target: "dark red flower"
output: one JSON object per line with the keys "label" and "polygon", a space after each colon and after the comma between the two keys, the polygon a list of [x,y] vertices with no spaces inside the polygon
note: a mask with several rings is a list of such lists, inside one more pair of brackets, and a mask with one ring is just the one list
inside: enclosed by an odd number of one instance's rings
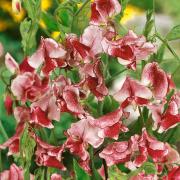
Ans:
{"label": "dark red flower", "polygon": [[13,101],[10,95],[6,95],[6,97],[4,103],[5,108],[8,115],[11,115],[13,111]]}

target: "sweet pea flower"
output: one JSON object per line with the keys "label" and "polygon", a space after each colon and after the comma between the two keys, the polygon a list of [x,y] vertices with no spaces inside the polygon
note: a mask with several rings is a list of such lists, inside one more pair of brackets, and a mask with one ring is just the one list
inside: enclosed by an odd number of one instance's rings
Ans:
{"label": "sweet pea flower", "polygon": [[55,173],[51,175],[51,180],[62,180],[62,178],[60,174]]}
{"label": "sweet pea flower", "polygon": [[5,142],[4,143],[0,145],[0,149],[4,149],[9,148],[8,155],[11,155],[19,153],[20,137],[23,132],[25,126],[24,122],[20,122],[17,126],[15,134]]}
{"label": "sweet pea flower", "polygon": [[128,34],[121,38],[116,40],[109,40],[106,38],[101,42],[105,53],[109,54],[110,56],[117,57],[120,64],[124,65],[131,69],[136,70],[136,65],[139,61],[144,59],[150,54],[155,52],[156,50],[156,49],[155,45],[149,42],[147,42],[144,36],[137,36],[133,31],[129,31]]}
{"label": "sweet pea flower", "polygon": [[65,61],[64,60],[66,56],[66,51],[63,46],[57,43],[57,42],[50,38],[45,38],[47,39],[42,38],[41,41],[40,45],[38,49],[33,55],[29,57],[28,62],[30,65],[31,66],[36,69],[39,68],[43,63],[42,70],[43,74],[47,76],[48,76],[51,71],[52,71],[57,67],[65,67],[66,65]]}
{"label": "sweet pea flower", "polygon": [[66,170],[66,169],[62,163],[62,159],[61,157],[62,153],[64,150],[64,146],[53,146],[43,141],[37,136],[35,134],[31,134],[32,136],[35,140],[37,144],[37,148],[35,153],[36,157],[36,161],[37,165],[42,166],[52,167],[57,168],[62,170]]}
{"label": "sweet pea flower", "polygon": [[158,132],[161,133],[168,130],[173,127],[177,126],[180,121],[180,116],[179,112],[180,106],[180,97],[179,93],[175,93],[171,98],[167,106],[167,107],[166,111],[164,108],[165,104],[164,102],[161,104],[155,104],[149,105],[147,106],[151,113],[152,113],[152,117],[154,121],[154,125],[153,128],[154,130],[158,129]]}
{"label": "sweet pea flower", "polygon": [[[8,170],[6,170],[0,173],[0,179],[3,180],[24,180],[23,171],[23,169],[22,168],[17,166],[17,165],[13,163],[10,167],[10,169]],[[31,180],[33,180],[32,177]]]}
{"label": "sweet pea flower", "polygon": [[18,64],[14,58],[8,53],[5,55],[5,64],[8,70],[13,74],[17,74],[27,72],[34,72],[34,68],[30,66],[29,61],[28,63],[28,58],[26,57],[20,64],[19,66]]}
{"label": "sweet pea flower", "polygon": [[100,128],[99,135],[99,136],[103,138],[108,137],[112,138],[116,140],[117,140],[120,132],[127,132],[128,130],[128,128],[123,125],[121,120],[123,113],[121,109],[119,107],[118,109],[114,111],[104,115],[98,118],[93,120],[94,121],[90,121],[90,125],[91,124],[96,127]]}
{"label": "sweet pea flower", "polygon": [[98,25],[103,24],[107,24],[108,21],[110,17],[111,17],[119,13],[120,13],[121,9],[121,7],[118,1],[119,0],[110,0],[106,1],[102,0],[95,0],[91,5],[91,15],[90,24]]}
{"label": "sweet pea flower", "polygon": [[41,78],[36,74],[29,72],[25,72],[25,73],[17,75],[17,77],[16,78],[12,80],[11,86],[11,90],[13,94],[17,99],[18,100],[22,100],[20,101],[24,102],[27,100],[31,101],[32,102],[37,100],[43,93],[47,91],[49,87],[48,88],[49,79],[45,77],[46,78]]}
{"label": "sweet pea flower", "polygon": [[133,79],[127,76],[120,90],[113,95],[113,96],[118,102],[122,103],[122,107],[127,107],[130,103],[134,103],[138,105],[147,105],[152,96],[152,94],[150,90],[146,87],[136,80]]}
{"label": "sweet pea flower", "polygon": [[80,69],[80,72],[83,77],[83,79],[85,79],[84,83],[89,89],[97,98],[100,101],[102,101],[104,97],[104,96],[108,95],[108,90],[106,86],[105,85],[104,79],[101,70],[101,62],[98,60],[93,63],[84,64]]}
{"label": "sweet pea flower", "polygon": [[169,86],[169,78],[167,74],[159,67],[158,63],[154,62],[146,64],[143,70],[142,74],[142,78],[141,80],[144,85],[149,86],[151,87],[153,94],[156,99],[161,100],[167,95]]}

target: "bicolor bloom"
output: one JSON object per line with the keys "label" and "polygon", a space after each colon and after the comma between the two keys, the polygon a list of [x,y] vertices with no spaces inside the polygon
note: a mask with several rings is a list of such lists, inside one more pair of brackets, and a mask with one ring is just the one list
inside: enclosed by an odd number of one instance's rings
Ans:
{"label": "bicolor bloom", "polygon": [[64,150],[64,146],[53,146],[41,140],[38,136],[34,135],[32,135],[34,138],[37,144],[37,148],[35,153],[36,157],[36,163],[40,166],[44,166],[57,168],[62,170],[66,170],[66,169],[62,163],[62,159],[61,157],[62,153]]}
{"label": "bicolor bloom", "polygon": [[158,129],[158,132],[161,133],[168,130],[169,129],[174,127],[178,125],[179,122],[180,124],[180,116],[179,112],[180,106],[180,97],[179,93],[175,93],[177,94],[174,94],[167,105],[167,107],[165,110],[165,103],[163,103],[155,105],[156,104],[149,105],[147,106],[151,113],[152,113],[152,117],[154,121],[154,130]]}
{"label": "bicolor bloom", "polygon": [[127,76],[120,90],[114,94],[114,98],[119,102],[122,103],[122,108],[123,108],[127,107],[130,103],[134,103],[138,105],[147,105],[152,96],[152,94],[150,90],[139,82],[138,81],[133,79]]}
{"label": "bicolor bloom", "polygon": [[13,163],[10,167],[10,169],[8,170],[6,170],[0,173],[0,179],[3,180],[24,180],[23,171],[23,169],[22,168],[17,166],[17,165]]}
{"label": "bicolor bloom", "polygon": [[120,64],[124,65],[131,69],[136,70],[136,64],[141,60],[145,59],[147,56],[156,51],[156,49],[155,45],[149,42],[147,42],[144,36],[137,36],[133,31],[129,31],[128,34],[121,38],[116,40],[109,40],[106,38],[101,42],[105,53],[109,54],[110,56],[117,57]]}
{"label": "bicolor bloom", "polygon": [[49,79],[45,77],[43,78],[39,78],[41,77],[37,74],[29,72],[25,72],[25,73],[17,75],[17,77],[16,78],[12,80],[11,86],[11,90],[13,94],[17,99],[18,100],[22,100],[20,101],[24,102],[27,100],[31,101],[32,102],[37,100],[43,93],[47,91],[49,87],[48,88]]}
{"label": "bicolor bloom", "polygon": [[169,87],[169,78],[167,74],[162,70],[156,62],[152,62],[145,65],[144,69],[143,69],[141,82],[145,85],[150,87],[152,90],[153,94],[156,99],[161,100],[167,95]]}
{"label": "bicolor bloom", "polygon": [[98,118],[91,121],[89,122],[94,126],[100,128],[98,135],[103,138],[107,137],[112,138],[116,140],[117,140],[120,133],[121,132],[127,132],[128,130],[128,128],[124,126],[121,120],[123,113],[121,109],[119,107],[118,109],[114,111],[104,115]]}
{"label": "bicolor bloom", "polygon": [[64,60],[66,56],[66,51],[63,46],[57,43],[57,42],[50,38],[45,38],[47,39],[42,38],[41,41],[40,45],[37,51],[30,57],[29,56],[28,62],[30,65],[31,66],[36,69],[39,68],[43,63],[42,70],[43,74],[47,76],[52,71],[57,67],[65,67],[66,65],[65,61]]}
{"label": "bicolor bloom", "polygon": [[105,83],[101,69],[101,61],[97,60],[93,63],[84,64],[80,69],[80,72],[83,77],[82,78],[84,79],[84,83],[81,84],[85,84],[92,93],[96,96],[99,101],[103,100],[104,96],[108,95],[108,90],[106,86],[105,87]]}
{"label": "bicolor bloom", "polygon": [[121,6],[118,1],[119,0],[110,0],[106,1],[102,0],[95,0],[91,5],[91,15],[90,24],[99,25],[103,24],[107,24],[108,21],[110,17],[111,17],[118,14],[118,12],[119,14],[121,10]]}

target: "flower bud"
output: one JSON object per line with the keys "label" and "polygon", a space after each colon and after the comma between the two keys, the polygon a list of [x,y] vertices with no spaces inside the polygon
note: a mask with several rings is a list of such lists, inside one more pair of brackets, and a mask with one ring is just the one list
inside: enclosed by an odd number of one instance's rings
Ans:
{"label": "flower bud", "polygon": [[20,13],[21,9],[21,0],[12,0],[12,11],[15,13]]}

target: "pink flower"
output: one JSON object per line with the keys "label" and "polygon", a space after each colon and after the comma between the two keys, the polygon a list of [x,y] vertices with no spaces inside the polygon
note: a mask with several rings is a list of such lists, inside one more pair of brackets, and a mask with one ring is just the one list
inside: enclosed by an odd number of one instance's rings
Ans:
{"label": "pink flower", "polygon": [[167,94],[169,86],[168,81],[168,77],[166,73],[162,70],[156,62],[152,62],[147,64],[146,65],[143,70],[142,75],[142,83],[147,86],[148,85],[152,88],[153,94],[156,99],[162,100]]}
{"label": "pink flower", "polygon": [[118,92],[114,94],[114,98],[118,101],[122,103],[122,106],[126,107],[128,105],[133,102],[138,105],[144,105],[148,104],[149,100],[150,98],[151,100],[152,95],[151,91],[146,87],[144,86],[139,82],[130,78],[131,77],[127,77],[124,82],[121,88]]}
{"label": "pink flower", "polygon": [[52,39],[48,38],[44,39],[42,37],[40,45],[38,49],[28,60],[28,62],[33,68],[37,69],[40,65],[44,63],[43,68],[42,66],[42,71],[44,74],[45,75],[49,75],[49,73],[57,67],[62,67],[66,66],[66,62],[65,64],[64,59],[66,56],[66,52],[63,46],[59,44],[55,41]]}
{"label": "pink flower", "polygon": [[120,132],[127,132],[128,130],[122,123],[121,119],[122,115],[122,110],[120,109],[118,109],[114,111],[104,115],[90,122],[93,126],[100,128],[99,135],[99,136],[103,138],[108,137],[113,138],[117,140]]}
{"label": "pink flower", "polygon": [[129,148],[129,143],[127,141],[123,141],[121,142],[115,142],[109,145],[104,149],[103,150],[99,155],[100,157],[105,159],[106,160],[107,166],[112,166],[114,164],[122,163],[126,162],[130,160],[131,154],[132,153],[130,147]]}
{"label": "pink flower", "polygon": [[55,80],[53,84],[53,92],[56,98],[56,100],[57,104],[61,111],[62,112],[69,112],[75,114],[73,115],[84,114],[85,112],[79,101],[80,101],[80,93],[81,93],[79,88],[80,88],[79,84],[77,84],[71,85],[71,84],[70,80],[65,78],[65,77],[61,75],[56,79]]}
{"label": "pink flower", "polygon": [[164,111],[164,107],[165,103],[163,102],[162,104],[154,105],[155,104],[147,106],[150,110],[152,114],[152,117],[154,121],[154,129],[158,129],[158,132],[161,133],[168,130],[169,129],[175,127],[180,121],[180,116],[179,112],[180,106],[180,97],[178,93],[174,94],[176,95],[173,95],[168,104],[168,106],[165,112]]}
{"label": "pink flower", "polygon": [[91,125],[90,121],[92,121],[94,120],[91,116],[87,115],[81,117],[80,121],[77,122],[72,124],[70,129],[68,129],[67,133],[72,137],[74,137],[76,139],[82,139],[84,143],[85,142],[92,145],[95,148],[99,147],[103,142],[104,140],[104,138],[100,137],[98,134],[100,130],[99,128]]}
{"label": "pink flower", "polygon": [[138,173],[140,174],[134,176],[129,179],[130,180],[158,180],[157,177],[157,175],[151,174],[147,175],[143,172]]}
{"label": "pink flower", "polygon": [[12,56],[8,53],[5,56],[5,64],[8,70],[13,74],[15,74],[27,72],[34,72],[34,68],[30,66],[29,61],[28,63],[28,59],[27,57],[22,61],[20,65],[18,65],[18,64]]}
{"label": "pink flower", "polygon": [[140,167],[143,163],[147,161],[149,155],[155,163],[163,163],[165,160],[167,156],[168,152],[168,148],[165,143],[161,142],[160,142],[154,138],[148,135],[145,129],[144,128],[141,136],[137,135],[132,136],[129,141],[115,142],[109,145],[99,154],[101,158],[105,159],[108,166],[109,166],[120,163],[125,163],[125,164],[128,168],[133,170],[137,168],[135,167]]}
{"label": "pink flower", "polygon": [[51,180],[62,180],[62,178],[60,174],[57,174],[55,173],[51,175]]}
{"label": "pink flower", "polygon": [[20,101],[24,102],[27,100],[32,101],[30,102],[37,100],[43,93],[47,91],[48,87],[48,85],[49,79],[47,78],[40,79],[40,77],[36,74],[28,72],[24,72],[26,73],[20,74],[14,79],[13,80],[11,84],[11,90],[14,96],[16,96],[17,100],[22,100]]}
{"label": "pink flower", "polygon": [[92,93],[96,96],[98,100],[103,100],[103,97],[107,95],[108,95],[108,90],[106,86],[105,85],[104,79],[101,70],[101,62],[98,60],[93,63],[86,64],[82,67],[81,67],[80,71],[83,76],[84,76],[85,82],[85,83]]}
{"label": "pink flower", "polygon": [[24,129],[24,124],[25,126],[24,122],[20,122],[17,127],[16,129],[16,133],[10,138],[5,142],[4,143],[0,145],[0,149],[10,148],[9,149],[8,155],[10,155],[14,154],[19,153],[19,149],[20,137]]}
{"label": "pink flower", "polygon": [[93,57],[94,56],[103,52],[103,47],[102,49],[101,41],[103,40],[105,33],[105,31],[101,28],[97,26],[91,25],[87,27],[84,31],[82,35],[80,41],[81,39],[81,43],[89,47],[90,47],[89,55],[90,53]]}
{"label": "pink flower", "polygon": [[50,91],[48,91],[48,92],[41,96],[39,100],[36,101],[31,104],[31,109],[32,109],[36,107],[42,108],[40,109],[45,112],[47,116],[48,119],[53,120],[59,121],[60,119],[60,108],[58,106],[57,99],[55,95]]}
{"label": "pink flower", "polygon": [[13,74],[17,72],[18,70],[19,72],[19,65],[18,64],[12,56],[8,53],[5,55],[5,64],[8,70]]}
{"label": "pink flower", "polygon": [[16,164],[13,164],[11,165],[9,170],[6,170],[0,173],[0,179],[3,180],[24,180],[23,173],[23,169],[20,167],[16,166]]}
{"label": "pink flower", "polygon": [[105,38],[104,39],[102,42],[102,44],[104,51],[105,52],[110,55],[114,57],[117,57],[120,64],[125,65],[129,68],[133,69],[134,70],[136,69],[136,65],[138,61],[145,59],[148,55],[154,52],[155,52],[156,48],[155,45],[149,42],[146,42],[146,41],[145,37],[141,36],[138,37],[133,31],[129,31],[128,34],[120,39],[112,41]]}
{"label": "pink flower", "polygon": [[120,13],[121,9],[121,7],[118,1],[119,0],[110,0],[106,1],[102,0],[95,0],[93,4],[92,2],[91,9],[91,18],[90,23],[95,25],[99,25],[103,23],[107,24],[106,23],[108,22],[109,17],[113,17],[112,16],[117,14]]}
{"label": "pink flower", "polygon": [[62,163],[62,159],[61,157],[62,153],[64,150],[64,146],[53,146],[43,141],[38,137],[34,135],[33,136],[37,144],[37,148],[35,153],[36,157],[36,163],[40,166],[44,166],[57,168],[62,170],[66,170],[66,169]]}

